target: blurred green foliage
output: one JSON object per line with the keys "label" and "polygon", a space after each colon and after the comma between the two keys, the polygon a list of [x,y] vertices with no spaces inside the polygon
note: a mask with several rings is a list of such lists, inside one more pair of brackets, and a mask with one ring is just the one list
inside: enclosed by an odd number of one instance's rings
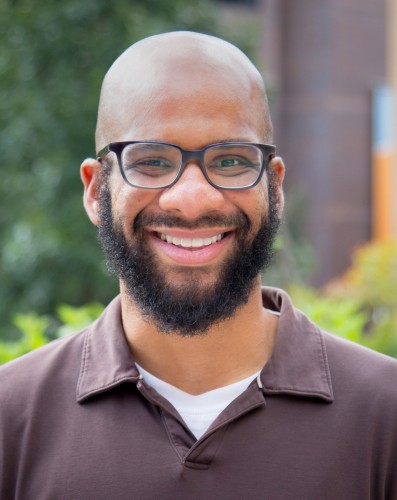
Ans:
{"label": "blurred green foliage", "polygon": [[0,364],[3,364],[46,344],[55,338],[59,338],[67,336],[77,332],[95,320],[103,310],[103,306],[94,302],[81,307],[74,307],[67,305],[62,305],[57,308],[57,315],[58,321],[57,325],[52,324],[54,320],[47,316],[40,316],[35,313],[21,314],[14,315],[13,322],[16,327],[19,331],[19,338],[16,340],[0,341]]}
{"label": "blurred green foliage", "polygon": [[88,221],[82,206],[82,186],[79,176],[79,167],[82,159],[95,153],[94,136],[97,106],[102,78],[113,60],[134,41],[146,36],[167,31],[186,29],[220,35],[236,44],[249,53],[256,44],[255,30],[237,23],[234,30],[223,19],[217,4],[209,0],[119,0],[113,3],[106,0],[67,0],[60,2],[53,0],[0,0],[0,76],[1,80],[0,103],[0,139],[1,161],[0,206],[0,338],[12,339],[16,333],[9,320],[13,311],[24,312],[34,310],[39,314],[53,314],[57,304],[66,302],[77,306],[94,300],[106,303],[117,293],[117,282],[108,276],[95,235],[95,230]]}
{"label": "blurred green foliage", "polygon": [[322,328],[373,349],[397,358],[397,242],[392,241],[384,243],[371,243],[360,248],[354,253],[352,266],[343,277],[332,282],[320,292],[303,286],[290,286],[289,291],[295,305],[302,310]]}
{"label": "blurred green foliage", "polygon": [[104,309],[104,305],[94,302],[77,308],[66,304],[60,305],[57,309],[57,315],[61,323],[56,330],[55,335],[57,337],[62,337],[70,335],[80,330],[98,318]]}
{"label": "blurred green foliage", "polygon": [[397,241],[391,241],[382,243],[375,243],[359,248],[354,255],[353,260],[353,265],[342,281],[345,285],[345,289],[347,290],[357,298],[376,315],[377,309],[382,309],[384,314],[392,315],[397,313]]}
{"label": "blurred green foliage", "polygon": [[0,340],[0,364],[2,364],[12,360],[48,343],[49,339],[45,334],[49,324],[48,318],[44,316],[41,317],[36,314],[17,314],[14,318],[14,325],[22,332],[22,336],[19,340],[9,341],[4,341]]}
{"label": "blurred green foliage", "polygon": [[288,290],[295,306],[309,316],[317,325],[326,330],[337,334],[355,342],[360,342],[364,328],[368,320],[368,316],[366,312],[362,310],[359,302],[353,299],[347,298],[343,300],[337,297],[324,295],[317,291],[309,287],[305,286],[291,285]]}

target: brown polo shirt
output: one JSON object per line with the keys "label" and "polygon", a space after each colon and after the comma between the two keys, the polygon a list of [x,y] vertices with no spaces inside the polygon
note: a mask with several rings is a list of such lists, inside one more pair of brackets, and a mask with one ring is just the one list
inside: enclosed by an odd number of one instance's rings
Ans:
{"label": "brown polo shirt", "polygon": [[397,361],[323,332],[292,306],[285,292],[268,288],[263,291],[264,306],[281,312],[275,348],[258,381],[253,381],[246,391],[228,406],[200,439],[196,440],[172,405],[140,379],[122,329],[119,298],[115,299],[96,322],[78,334],[55,342],[0,368],[0,500],[46,500],[203,499],[336,500],[397,499]]}

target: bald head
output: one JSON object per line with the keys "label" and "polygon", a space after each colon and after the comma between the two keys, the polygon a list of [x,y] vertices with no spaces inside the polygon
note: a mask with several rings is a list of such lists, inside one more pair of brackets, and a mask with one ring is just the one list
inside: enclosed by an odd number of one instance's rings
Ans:
{"label": "bald head", "polygon": [[[249,59],[237,48],[228,42],[212,36],[190,32],[173,32],[146,38],[129,47],[113,64],[106,75],[102,87],[98,115],[96,134],[96,145],[98,150],[110,142],[125,140],[155,140],[157,137],[135,137],[134,130],[141,130],[150,117],[154,122],[163,118],[171,119],[176,113],[184,113],[186,109],[197,111],[198,119],[209,111],[203,111],[208,95],[218,94],[219,112],[225,113],[226,105],[231,105],[233,100],[243,104],[255,114],[263,132],[262,141],[272,142],[272,129],[264,85],[261,75]],[[161,108],[161,117],[158,113]]]}

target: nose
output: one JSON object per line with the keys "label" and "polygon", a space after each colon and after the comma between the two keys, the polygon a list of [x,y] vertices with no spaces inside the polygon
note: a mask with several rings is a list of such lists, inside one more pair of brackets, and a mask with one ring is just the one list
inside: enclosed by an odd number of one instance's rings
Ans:
{"label": "nose", "polygon": [[187,219],[194,220],[211,212],[220,210],[224,207],[225,201],[223,192],[209,184],[205,178],[198,164],[193,162],[187,165],[182,175],[175,185],[166,189],[160,194],[159,205],[162,210],[176,213],[181,216]]}

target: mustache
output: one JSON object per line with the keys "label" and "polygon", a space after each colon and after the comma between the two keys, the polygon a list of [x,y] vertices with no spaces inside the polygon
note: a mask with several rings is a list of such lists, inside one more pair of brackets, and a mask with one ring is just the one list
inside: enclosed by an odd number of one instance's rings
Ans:
{"label": "mustache", "polygon": [[225,226],[226,227],[234,226],[244,231],[244,232],[249,230],[251,226],[251,222],[246,214],[240,210],[234,214],[229,215],[211,214],[205,215],[195,220],[187,220],[180,217],[167,214],[152,214],[144,212],[140,212],[135,218],[133,225],[133,230],[137,231],[147,226],[156,226],[175,227],[192,230],[202,228]]}

